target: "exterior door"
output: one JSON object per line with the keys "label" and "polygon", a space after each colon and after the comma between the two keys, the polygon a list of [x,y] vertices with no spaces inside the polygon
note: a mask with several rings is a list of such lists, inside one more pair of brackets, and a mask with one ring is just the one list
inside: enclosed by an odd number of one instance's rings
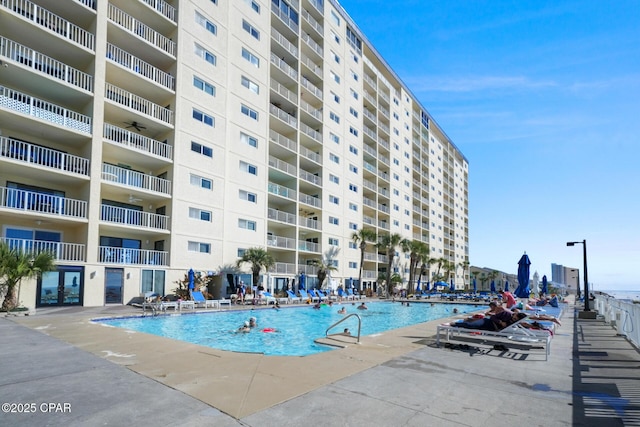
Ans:
{"label": "exterior door", "polygon": [[59,266],[56,271],[44,273],[38,281],[38,297],[36,303],[36,307],[77,305],[82,305],[83,301],[83,283],[84,267],[63,266]]}
{"label": "exterior door", "polygon": [[122,289],[123,291],[124,277],[124,269],[116,268],[105,268],[105,304],[122,304],[123,300]]}

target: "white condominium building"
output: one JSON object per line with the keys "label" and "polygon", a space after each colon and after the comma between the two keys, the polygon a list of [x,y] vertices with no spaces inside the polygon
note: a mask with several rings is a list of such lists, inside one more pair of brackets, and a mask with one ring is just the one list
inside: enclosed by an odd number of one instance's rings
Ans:
{"label": "white condominium building", "polygon": [[[170,294],[189,269],[212,276],[216,294],[229,292],[228,265],[234,265],[248,247],[266,249],[277,262],[262,279],[276,292],[299,281],[301,274],[312,284],[317,271],[313,264],[334,245],[340,248],[329,283],[374,288],[389,259],[372,244],[367,246],[359,284],[361,250],[351,239],[352,232],[369,228],[379,235],[396,234],[428,244],[431,258],[442,258],[459,266],[468,260],[468,161],[335,0],[0,0],[0,238],[14,247],[54,253],[57,269],[21,286],[20,301],[26,306],[125,304],[148,291]],[[398,249],[393,271],[408,279],[409,256]],[[453,272],[458,288],[469,282],[464,267]]]}

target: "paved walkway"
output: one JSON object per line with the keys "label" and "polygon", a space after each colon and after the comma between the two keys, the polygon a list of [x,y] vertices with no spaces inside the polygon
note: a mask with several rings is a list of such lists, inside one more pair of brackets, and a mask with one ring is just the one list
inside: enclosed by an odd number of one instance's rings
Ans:
{"label": "paved walkway", "polygon": [[473,347],[467,351],[434,347],[435,321],[364,340],[362,345],[302,358],[279,358],[229,353],[93,324],[88,319],[127,312],[127,307],[41,309],[36,316],[0,318],[0,403],[13,403],[22,413],[0,412],[0,426],[48,426],[139,425],[181,426],[185,425],[246,426],[463,426],[595,426],[640,425],[640,352],[601,320],[576,319],[571,306],[554,338],[548,362],[540,355]]}

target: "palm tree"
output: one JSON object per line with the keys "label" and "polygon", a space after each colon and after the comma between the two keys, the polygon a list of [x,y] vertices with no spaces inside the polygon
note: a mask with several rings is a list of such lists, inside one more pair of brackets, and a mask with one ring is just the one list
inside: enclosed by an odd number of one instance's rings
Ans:
{"label": "palm tree", "polygon": [[408,294],[412,294],[414,290],[415,273],[422,254],[426,252],[428,255],[429,251],[428,246],[424,243],[420,241],[416,240],[410,240],[404,239],[401,241],[401,245],[403,252],[410,254],[409,275],[409,283]]}
{"label": "palm tree", "polygon": [[391,269],[394,260],[397,247],[403,239],[402,235],[395,233],[391,234],[388,234],[381,236],[380,241],[375,245],[378,249],[383,251],[387,254],[387,258],[386,285],[386,296],[388,297],[392,288],[391,279],[392,274]]}
{"label": "palm tree", "polygon": [[12,311],[18,304],[19,290],[22,279],[32,279],[43,273],[56,270],[54,254],[46,251],[40,252],[35,252],[23,251],[22,249],[12,248],[7,242],[0,242],[0,287],[6,290],[5,298],[2,305],[2,311]]}
{"label": "palm tree", "polygon": [[426,252],[420,254],[419,256],[419,260],[421,264],[420,277],[421,277],[427,273],[427,270],[430,270],[432,265],[436,263],[438,259],[432,258],[430,256],[430,251],[428,245],[425,245]]}
{"label": "palm tree", "polygon": [[[463,272],[462,277],[463,275],[463,282],[465,279],[465,273],[469,266],[469,262],[470,261],[466,260],[459,263],[458,262],[458,267],[461,268],[462,268]],[[467,285],[465,280],[465,289],[467,289]]]}
{"label": "palm tree", "polygon": [[489,281],[493,281],[498,278],[500,274],[498,271],[494,270],[492,270],[487,276],[487,277]]}
{"label": "palm tree", "polygon": [[252,283],[254,288],[258,286],[261,272],[263,268],[267,270],[275,265],[275,261],[271,255],[265,249],[257,247],[246,249],[243,255],[235,264],[240,268],[245,263],[251,264],[252,278]]}
{"label": "palm tree", "polygon": [[456,266],[454,262],[446,261],[445,262],[443,266],[444,271],[445,269],[447,281],[450,282],[452,273],[454,273],[456,269]]}
{"label": "palm tree", "polygon": [[358,245],[361,252],[359,268],[358,283],[362,290],[362,277],[364,258],[367,246],[367,242],[375,242],[377,238],[377,235],[375,231],[371,229],[360,229],[360,230],[353,232],[351,237],[353,242]]}
{"label": "palm tree", "polygon": [[442,281],[445,277],[440,274],[441,269],[443,269],[448,261],[445,258],[441,257],[436,259],[435,258],[434,264],[437,264],[437,268],[436,273],[434,276],[434,281]]}
{"label": "palm tree", "polygon": [[336,246],[330,246],[324,253],[322,259],[313,261],[313,265],[319,269],[317,271],[318,285],[321,290],[324,282],[329,272],[333,271],[337,271],[337,267],[335,265],[335,261],[340,251],[340,248]]}

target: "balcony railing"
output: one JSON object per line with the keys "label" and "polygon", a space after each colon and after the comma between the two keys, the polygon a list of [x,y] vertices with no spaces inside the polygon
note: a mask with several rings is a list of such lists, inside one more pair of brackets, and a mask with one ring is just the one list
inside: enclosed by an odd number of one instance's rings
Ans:
{"label": "balcony railing", "polygon": [[300,155],[304,157],[321,165],[322,163],[322,158],[319,153],[317,153],[301,145],[300,150]]}
{"label": "balcony railing", "polygon": [[286,123],[287,123],[292,126],[295,127],[297,126],[297,122],[296,118],[283,110],[272,104],[270,104],[269,109],[271,114],[277,117]]}
{"label": "balcony railing", "polygon": [[160,230],[168,230],[169,222],[169,217],[167,216],[131,209],[107,205],[101,205],[101,220],[103,221],[125,225]]}
{"label": "balcony railing", "polygon": [[54,195],[22,190],[14,188],[0,187],[0,206],[14,210],[50,214],[70,218],[87,219],[87,202],[82,200],[78,200]]}
{"label": "balcony railing", "polygon": [[295,57],[298,58],[298,50],[296,46],[295,46],[279,32],[273,28],[271,30],[271,37],[275,40],[284,48],[289,52]]}
{"label": "balcony railing", "polygon": [[170,195],[171,193],[171,181],[124,168],[103,163],[102,168],[102,180],[135,188],[143,189]]}
{"label": "balcony railing", "polygon": [[173,124],[173,112],[169,109],[156,104],[146,99],[118,87],[109,83],[105,83],[105,96],[106,98],[119,104],[137,111],[141,113],[152,117],[169,124]]}
{"label": "balcony railing", "polygon": [[296,268],[296,264],[288,263],[276,262],[269,270],[269,272],[279,274],[294,274],[294,276],[297,272]]}
{"label": "balcony railing", "polygon": [[83,29],[37,5],[27,0],[1,0],[0,7],[4,7],[17,13],[41,27],[50,30],[67,39],[77,44],[87,48],[93,51],[95,42],[94,35]]}
{"label": "balcony railing", "polygon": [[286,212],[271,208],[268,208],[268,219],[282,222],[290,224],[295,225],[296,219],[296,215]]}
{"label": "balcony railing", "polygon": [[300,106],[301,110],[305,111],[315,118],[320,121],[322,121],[322,110],[314,107],[310,104],[303,100],[300,101]]}
{"label": "balcony railing", "polygon": [[143,136],[107,123],[104,123],[104,138],[109,141],[131,148],[171,160],[172,158],[172,146],[164,142],[161,142],[154,139]]}
{"label": "balcony railing", "polygon": [[320,223],[318,220],[310,218],[300,217],[299,220],[299,225],[305,227],[317,230],[320,230]]}
{"label": "balcony railing", "polygon": [[0,56],[13,60],[33,69],[41,72],[49,76],[85,90],[89,92],[93,92],[93,77],[88,74],[74,68],[25,46],[3,37],[0,37]]}
{"label": "balcony railing", "polygon": [[168,252],[164,251],[148,250],[125,248],[119,247],[99,246],[98,251],[98,258],[99,262],[107,264],[120,264],[143,265],[159,265],[164,266],[168,265]]}
{"label": "balcony railing", "polygon": [[51,253],[55,261],[85,262],[85,244],[79,244],[71,243],[48,241],[21,239],[0,237],[0,241],[8,244],[10,248],[16,249],[24,253],[28,253],[36,255],[40,253],[47,252]]}
{"label": "balcony railing", "polygon": [[277,67],[284,73],[291,77],[292,79],[297,81],[298,77],[298,72],[285,61],[278,57],[272,53],[271,56],[271,63]]}
{"label": "balcony railing", "polygon": [[147,41],[158,48],[175,57],[176,49],[176,43],[170,39],[157,32],[123,11],[111,4],[109,4],[109,19],[126,29],[130,32]]}
{"label": "balcony railing", "polygon": [[323,29],[322,25],[315,20],[304,8],[302,11],[302,15],[305,20],[321,35],[323,35]]}
{"label": "balcony railing", "polygon": [[300,123],[300,131],[318,142],[322,143],[322,136],[323,134],[318,130],[312,128],[304,123]]}
{"label": "balcony railing", "polygon": [[298,264],[298,271],[299,273],[303,273],[309,275],[316,275],[318,270],[318,267],[313,265],[303,264]]}
{"label": "balcony railing", "polygon": [[271,8],[272,12],[281,19],[283,23],[289,27],[293,32],[297,34],[298,32],[298,24],[293,21],[290,17],[275,4],[272,1]]}
{"label": "balcony railing", "polygon": [[320,252],[320,244],[312,242],[303,241],[299,241],[298,244],[298,249],[302,251],[313,252]]}
{"label": "balcony railing", "polygon": [[286,237],[269,235],[267,239],[267,245],[270,246],[289,249],[296,249],[296,239]]}
{"label": "balcony railing", "polygon": [[288,100],[295,104],[297,103],[297,94],[287,88],[283,85],[272,78],[270,88],[272,91],[276,92],[281,95]]}
{"label": "balcony railing", "polygon": [[5,137],[0,137],[0,157],[59,170],[89,176],[89,160],[84,158],[21,141]]}
{"label": "balcony railing", "polygon": [[315,40],[311,38],[311,36],[305,33],[302,34],[302,39],[321,57],[323,57],[323,49]]}
{"label": "balcony railing", "polygon": [[287,198],[291,200],[296,200],[296,196],[297,194],[296,190],[273,183],[270,182],[268,185],[268,192],[274,194],[278,195],[282,197]]}
{"label": "balcony railing", "polygon": [[175,78],[171,75],[146,62],[135,56],[109,43],[108,42],[106,57],[123,66],[130,69],[154,82],[171,90],[175,90]]}
{"label": "balcony railing", "polygon": [[319,208],[321,207],[321,200],[317,197],[309,195],[302,193],[300,193],[299,200],[300,202]]}
{"label": "balcony railing", "polygon": [[322,90],[317,87],[307,79],[303,76],[301,80],[301,82],[302,86],[306,88],[309,92],[316,96],[317,98],[322,99],[323,94]]}
{"label": "balcony railing", "polygon": [[281,160],[275,157],[271,156],[269,158],[269,167],[274,168],[286,173],[294,176],[296,175],[297,167],[294,165]]}
{"label": "balcony railing", "polygon": [[300,178],[306,181],[314,184],[319,186],[323,185],[321,183],[322,180],[321,177],[309,172],[302,169],[301,168],[299,175]]}
{"label": "balcony railing", "polygon": [[176,19],[176,9],[163,0],[141,0],[146,3],[161,14],[173,22],[177,22]]}
{"label": "balcony railing", "polygon": [[284,136],[273,130],[270,130],[270,140],[290,150],[295,152],[297,145],[296,141],[294,141]]}
{"label": "balcony railing", "polygon": [[307,66],[312,72],[318,76],[318,77],[323,78],[323,68],[314,62],[307,56],[303,54],[302,54],[301,58],[301,62]]}
{"label": "balcony railing", "polygon": [[89,134],[91,133],[91,118],[89,117],[56,105],[0,85],[0,106],[14,111],[20,113],[28,115],[58,125]]}

